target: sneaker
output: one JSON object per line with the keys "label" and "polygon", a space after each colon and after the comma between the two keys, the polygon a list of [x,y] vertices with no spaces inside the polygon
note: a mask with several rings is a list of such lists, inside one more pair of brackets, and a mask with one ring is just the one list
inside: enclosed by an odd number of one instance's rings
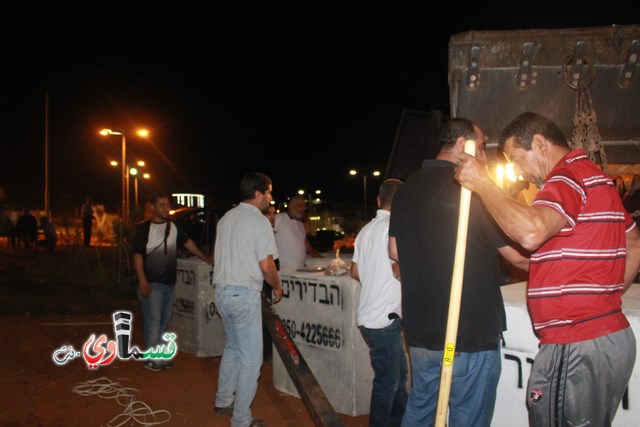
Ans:
{"label": "sneaker", "polygon": [[263,420],[255,419],[251,422],[251,423],[249,427],[263,427],[265,426],[265,422]]}
{"label": "sneaker", "polygon": [[225,415],[230,414],[233,412],[234,406],[233,404],[227,407],[215,407],[214,410],[214,414],[217,416],[221,416]]}
{"label": "sneaker", "polygon": [[165,369],[163,366],[153,361],[148,361],[144,363],[145,368],[154,372],[159,372]]}

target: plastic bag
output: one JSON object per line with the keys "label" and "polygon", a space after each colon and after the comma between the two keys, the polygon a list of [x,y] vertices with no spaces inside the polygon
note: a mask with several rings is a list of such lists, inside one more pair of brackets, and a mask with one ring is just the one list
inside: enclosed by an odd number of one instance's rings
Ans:
{"label": "plastic bag", "polygon": [[325,271],[324,275],[335,276],[340,276],[345,275],[349,273],[349,266],[340,258],[339,253],[339,248],[336,252],[336,258],[332,259],[329,266]]}

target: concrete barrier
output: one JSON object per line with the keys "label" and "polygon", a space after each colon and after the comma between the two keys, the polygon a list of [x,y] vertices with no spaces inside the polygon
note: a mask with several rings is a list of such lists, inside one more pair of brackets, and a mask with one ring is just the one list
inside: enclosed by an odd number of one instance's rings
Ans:
{"label": "concrete barrier", "polygon": [[[369,413],[369,403],[373,374],[368,355],[368,349],[357,328],[357,309],[360,287],[359,283],[346,276],[331,277],[323,274],[298,272],[294,275],[281,275],[284,291],[283,300],[274,306],[336,412],[353,416],[357,416]],[[526,305],[526,281],[502,286],[508,329],[504,334],[506,345],[502,350],[502,373],[498,387],[497,398],[492,427],[527,427],[528,415],[526,407],[527,385],[533,361],[538,349],[538,340],[533,331]],[[636,335],[638,347],[638,356],[626,396],[616,415],[613,427],[636,427],[640,418],[640,398],[636,397],[640,389],[640,285],[636,284],[623,296],[623,309],[629,320]],[[274,352],[273,375],[274,387],[284,393],[299,396],[276,351]]]}
{"label": "concrete barrier", "polygon": [[224,348],[225,340],[222,322],[217,312],[214,300],[214,291],[212,282],[213,268],[198,258],[178,258],[177,280],[173,305],[173,313],[168,330],[177,333],[178,350],[201,357],[211,357],[221,355]]}
{"label": "concrete barrier", "polygon": [[[282,275],[283,299],[274,307],[327,397],[336,412],[353,416],[368,414],[373,375],[368,354],[368,349],[357,327],[357,308],[360,284],[347,276],[326,276],[321,273],[298,273],[294,275]],[[278,353],[274,350],[273,367],[273,383],[275,388],[281,392],[299,397],[294,384],[291,380]]]}

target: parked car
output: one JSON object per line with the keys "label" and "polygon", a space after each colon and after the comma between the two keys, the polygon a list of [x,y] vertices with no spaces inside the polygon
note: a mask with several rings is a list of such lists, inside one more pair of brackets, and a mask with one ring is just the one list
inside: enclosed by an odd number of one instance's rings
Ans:
{"label": "parked car", "polygon": [[216,225],[218,220],[222,217],[223,213],[219,211],[208,208],[185,207],[172,210],[169,217],[183,230],[187,233],[187,234],[205,254],[212,254],[215,240]]}
{"label": "parked car", "polygon": [[343,232],[339,232],[334,230],[317,230],[315,234],[308,235],[308,237],[312,244],[319,252],[333,251],[334,241],[343,239],[345,236]]}

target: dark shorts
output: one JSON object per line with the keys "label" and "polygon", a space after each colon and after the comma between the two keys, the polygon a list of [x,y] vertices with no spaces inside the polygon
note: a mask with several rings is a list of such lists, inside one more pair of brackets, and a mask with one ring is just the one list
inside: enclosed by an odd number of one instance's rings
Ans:
{"label": "dark shorts", "polygon": [[584,425],[597,426],[610,426],[624,394],[630,379],[636,356],[636,342],[632,329],[629,327],[623,330],[595,339],[569,344],[542,344],[533,365],[528,387],[527,405],[529,410],[529,426],[580,426]]}

